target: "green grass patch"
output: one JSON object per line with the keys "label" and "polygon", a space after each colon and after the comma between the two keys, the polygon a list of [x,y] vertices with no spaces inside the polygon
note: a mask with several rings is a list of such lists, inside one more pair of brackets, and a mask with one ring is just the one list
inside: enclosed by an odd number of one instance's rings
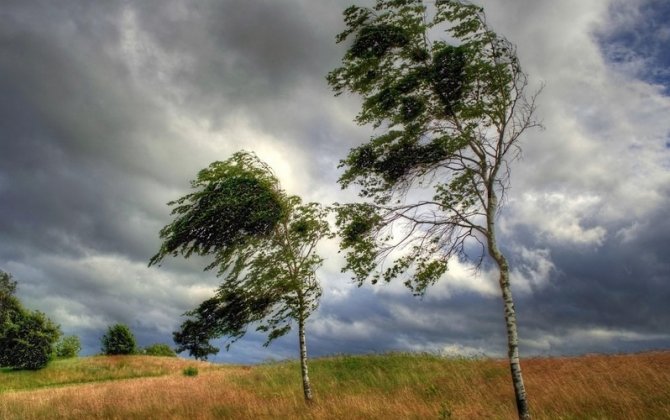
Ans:
{"label": "green grass patch", "polygon": [[[455,382],[451,380],[447,381],[443,380],[446,373],[459,384],[470,380],[475,376],[505,375],[505,371],[498,368],[488,359],[448,358],[431,354],[390,353],[378,355],[338,355],[309,361],[309,374],[316,394],[326,395],[334,393],[344,393],[352,395],[364,393],[374,393],[391,394],[407,389],[420,393],[426,400],[438,400],[444,397],[450,390],[448,385]],[[299,361],[281,361],[268,363],[254,367],[251,374],[232,378],[241,387],[268,397],[283,395],[300,395],[302,383]]]}
{"label": "green grass patch", "polygon": [[90,357],[63,359],[52,361],[44,369],[33,371],[18,371],[7,369],[0,369],[0,393],[11,391],[28,390],[47,387],[135,378],[161,376],[178,372],[190,361],[174,358],[168,358],[174,362],[167,361],[162,358],[147,356],[94,356]]}
{"label": "green grass patch", "polygon": [[193,366],[189,366],[183,369],[183,373],[185,376],[189,376],[194,377],[192,376],[197,376],[198,374],[199,373],[197,368]]}

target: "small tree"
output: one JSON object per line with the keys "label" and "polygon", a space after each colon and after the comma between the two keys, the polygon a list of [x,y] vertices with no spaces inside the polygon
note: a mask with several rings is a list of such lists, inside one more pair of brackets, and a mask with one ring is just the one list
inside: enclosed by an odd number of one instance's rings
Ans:
{"label": "small tree", "polygon": [[0,271],[0,366],[11,367],[15,369],[25,369],[34,370],[44,368],[52,357],[52,347],[61,334],[59,326],[52,322],[43,312],[26,310],[14,295],[16,288],[16,282],[12,280],[11,274]]}
{"label": "small tree", "polygon": [[161,343],[157,343],[146,347],[142,349],[141,353],[145,355],[151,356],[172,357],[176,357],[177,355],[173,349],[167,344]]}
{"label": "small tree", "polygon": [[[3,272],[5,271],[0,270],[0,299],[10,296],[14,295],[16,290],[17,282],[13,280],[11,273]],[[0,310],[2,310],[2,307],[0,307]]]}
{"label": "small tree", "polygon": [[102,353],[108,355],[128,355],[136,353],[136,341],[134,336],[129,327],[124,324],[117,323],[117,324],[110,326],[107,331],[103,336],[101,340],[102,346]]}
{"label": "small tree", "polygon": [[63,337],[56,343],[55,348],[55,353],[56,357],[61,358],[72,358],[77,357],[81,349],[81,343],[79,337],[73,335]]}
{"label": "small tree", "polygon": [[324,237],[332,236],[326,218],[328,210],[315,203],[303,204],[299,197],[286,195],[270,168],[250,152],[238,152],[225,162],[216,162],[200,172],[191,185],[198,190],[170,204],[177,205],[172,212],[178,217],[160,232],[164,242],[158,254],[151,259],[150,266],[160,261],[167,255],[214,255],[214,262],[205,269],[218,268],[218,275],[224,278],[215,296],[186,314],[190,317],[174,335],[179,351],[188,350],[192,356],[204,358],[217,351],[208,341],[213,338],[225,336],[230,339],[225,348],[245,334],[250,324],[257,324],[256,329],[267,333],[266,345],[289,332],[293,321],[297,322],[304,396],[307,401],[312,401],[312,392],[308,374],[305,324],[309,315],[316,309],[321,290],[314,272],[324,260],[315,253],[316,244]]}
{"label": "small tree", "polygon": [[0,322],[1,322],[9,317],[13,317],[21,311],[22,307],[18,299],[15,295],[17,283],[13,278],[11,274],[0,270]]}
{"label": "small tree", "polygon": [[[420,0],[377,0],[373,9],[351,6],[344,12],[347,29],[338,36],[338,42],[352,39],[341,65],[327,76],[336,94],[348,91],[360,94],[364,100],[357,120],[359,124],[371,124],[382,132],[354,150],[340,164],[346,169],[339,181],[343,187],[358,183],[362,195],[371,202],[340,206],[337,221],[346,255],[346,269],[352,270],[357,280],[388,281],[403,274],[409,274],[406,284],[415,294],[423,294],[427,287],[442,277],[451,258],[473,259],[479,267],[487,254],[498,269],[508,338],[508,353],[519,417],[530,418],[519,359],[516,317],[509,280],[509,265],[497,244],[495,224],[509,180],[509,163],[519,155],[519,136],[534,123],[535,96],[524,96],[527,80],[519,64],[513,44],[489,29],[482,8],[471,4],[452,0],[436,1],[430,9]],[[434,39],[440,28],[447,33],[452,40]],[[391,263],[378,270],[382,262],[391,259]]]}
{"label": "small tree", "polygon": [[[204,315],[201,315],[195,319],[186,319],[180,327],[180,330],[174,332],[173,337],[174,341],[178,346],[176,350],[177,353],[188,351],[189,355],[199,360],[207,360],[209,356],[219,353],[219,348],[212,346],[210,342],[214,335],[210,327],[203,322]],[[202,308],[207,302],[212,301],[211,304],[215,310],[219,305],[218,299],[214,298],[200,304],[199,311],[190,311],[183,315],[191,316],[202,312]]]}

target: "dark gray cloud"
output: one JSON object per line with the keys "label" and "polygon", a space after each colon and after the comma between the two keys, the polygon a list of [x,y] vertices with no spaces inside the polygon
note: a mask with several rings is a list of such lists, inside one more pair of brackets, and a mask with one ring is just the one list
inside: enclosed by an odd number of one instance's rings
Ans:
{"label": "dark gray cloud", "polygon": [[[119,321],[131,325],[141,345],[171,341],[171,332],[181,323],[180,315],[210,295],[219,281],[212,273],[202,273],[207,259],[168,260],[160,267],[145,267],[159,246],[158,230],[171,220],[166,202],[183,195],[199,169],[242,148],[254,150],[274,167],[286,188],[310,200],[349,201],[354,192],[339,190],[337,162],[352,147],[369,138],[370,130],[351,123],[359,103],[356,97],[332,97],[324,76],[338,64],[343,50],[333,39],[342,28],[341,13],[351,1],[105,1],[66,0],[62,1],[3,1],[0,11],[0,269],[12,272],[19,282],[19,294],[29,307],[42,309],[60,323],[67,334],[80,334],[88,354],[99,351],[99,340],[107,326]],[[558,2],[525,0],[509,7],[485,0],[492,24],[519,46],[519,54],[534,83],[548,82],[539,103],[546,130],[526,136],[526,159],[516,164],[509,205],[501,218],[501,237],[515,269],[515,286],[523,352],[527,354],[560,354],[596,351],[628,351],[669,346],[668,322],[670,226],[665,215],[670,199],[667,113],[670,103],[656,88],[638,80],[642,73],[613,71],[604,57],[627,38],[615,37],[619,2]],[[321,276],[326,287],[321,307],[309,322],[309,344],[313,355],[394,350],[416,350],[503,355],[505,340],[502,312],[494,277],[486,270],[474,278],[465,263],[453,264],[451,273],[421,301],[397,284],[355,288],[339,270],[341,263],[334,243],[323,247],[328,259]],[[265,349],[263,335],[254,332],[217,356],[217,361],[252,362],[296,356],[295,336],[288,335]],[[625,20],[626,28],[642,29],[635,17],[647,16],[647,8]],[[636,1],[626,6],[628,11],[658,3]],[[594,38],[594,33],[610,34],[610,38]]]}

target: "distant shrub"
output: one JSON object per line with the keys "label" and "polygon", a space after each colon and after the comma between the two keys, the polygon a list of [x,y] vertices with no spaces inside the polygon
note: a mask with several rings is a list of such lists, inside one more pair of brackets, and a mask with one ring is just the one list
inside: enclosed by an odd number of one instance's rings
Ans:
{"label": "distant shrub", "polygon": [[150,356],[176,357],[178,356],[173,349],[169,345],[162,343],[157,343],[146,347],[141,351],[142,354]]}
{"label": "distant shrub", "polygon": [[81,343],[79,337],[73,335],[63,337],[56,343],[55,348],[55,356],[59,358],[72,358],[77,357],[81,349]]}
{"label": "distant shrub", "polygon": [[192,377],[197,376],[199,372],[198,371],[197,367],[192,366],[188,366],[183,370],[183,374],[186,376],[190,376]]}
{"label": "distant shrub", "polygon": [[129,327],[124,324],[116,324],[109,327],[106,334],[101,338],[102,346],[102,353],[106,355],[121,355],[136,354],[136,340]]}

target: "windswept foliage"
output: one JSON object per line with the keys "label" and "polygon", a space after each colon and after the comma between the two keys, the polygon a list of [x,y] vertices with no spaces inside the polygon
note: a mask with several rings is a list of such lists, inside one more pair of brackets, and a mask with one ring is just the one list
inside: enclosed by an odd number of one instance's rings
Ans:
{"label": "windswept foliage", "polygon": [[321,238],[332,236],[326,218],[328,209],[316,203],[303,204],[299,197],[286,195],[270,168],[251,153],[239,152],[226,161],[214,163],[200,173],[192,185],[197,191],[171,203],[178,205],[172,212],[179,217],[160,232],[165,241],[159,253],[151,260],[150,265],[159,262],[166,255],[213,255],[214,261],[205,269],[216,269],[223,281],[215,295],[184,315],[188,317],[174,336],[178,351],[188,350],[191,355],[203,359],[219,350],[210,344],[210,338],[227,337],[226,348],[245,334],[250,324],[268,335],[265,345],[290,332],[294,320],[298,325],[305,397],[309,401],[312,397],[307,372],[305,334],[305,320],[316,308],[322,291],[314,273],[324,260],[314,252]]}
{"label": "windswept foliage", "polygon": [[[176,216],[175,220],[160,231],[160,236],[164,241],[159,252],[150,261],[150,265],[157,264],[167,255],[176,256],[180,254],[187,258],[194,253],[198,255],[217,255],[217,260],[207,269],[222,265],[230,266],[234,252],[239,247],[252,247],[254,242],[268,238],[284,215],[285,209],[278,181],[267,165],[252,154],[244,152],[238,152],[225,162],[215,162],[201,171],[191,185],[196,191],[168,204],[174,207],[171,213]],[[243,267],[233,263],[239,270]]]}
{"label": "windswept foliage", "polygon": [[[341,163],[344,172],[339,181],[343,188],[356,184],[367,203],[338,206],[337,226],[343,237],[341,248],[346,251],[346,270],[351,270],[359,284],[369,279],[374,282],[406,276],[405,284],[418,296],[444,275],[452,258],[473,259],[478,267],[488,254],[500,270],[500,281],[510,342],[510,354],[520,415],[524,417],[528,414],[518,360],[515,316],[509,283],[509,267],[495,240],[495,220],[509,180],[509,164],[519,153],[518,139],[525,130],[536,125],[533,118],[535,96],[524,96],[527,80],[518,62],[514,45],[491,30],[480,7],[462,1],[442,0],[426,5],[420,0],[377,0],[373,9],[351,5],[344,13],[346,28],[337,38],[339,43],[349,39],[350,45],[339,67],[328,74],[328,81],[335,93],[352,92],[362,96],[362,108],[355,120],[360,124],[370,124],[379,131],[371,140],[353,149]],[[442,32],[447,40],[438,38]]]}

